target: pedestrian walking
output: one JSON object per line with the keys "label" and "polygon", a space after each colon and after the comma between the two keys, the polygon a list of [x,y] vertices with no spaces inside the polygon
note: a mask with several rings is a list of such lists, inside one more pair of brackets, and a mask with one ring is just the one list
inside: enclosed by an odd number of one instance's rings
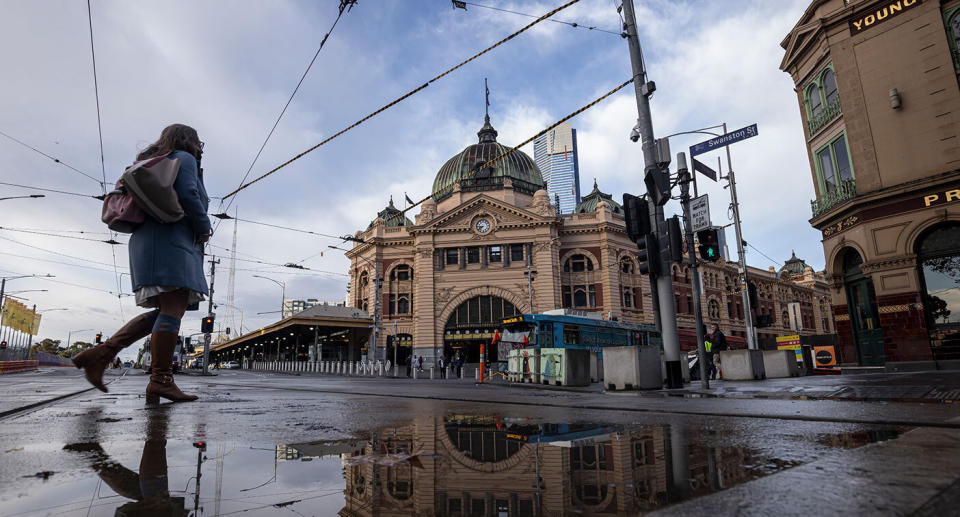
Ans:
{"label": "pedestrian walking", "polygon": [[440,377],[441,379],[445,379],[446,377],[445,362],[443,358],[444,357],[440,357],[438,361],[438,365],[440,370]]}
{"label": "pedestrian walking", "polygon": [[422,373],[423,369],[423,359],[422,355],[417,357],[417,371]]}
{"label": "pedestrian walking", "polygon": [[406,363],[406,375],[409,379],[411,377],[412,371],[413,357],[412,355],[407,358]]}
{"label": "pedestrian walking", "polygon": [[714,355],[713,360],[714,365],[713,366],[714,377],[722,376],[720,352],[728,350],[728,346],[726,338],[723,332],[719,328],[718,323],[714,323],[710,326],[712,331],[710,335],[713,346]]}
{"label": "pedestrian walking", "polygon": [[704,357],[706,375],[707,379],[714,379],[716,372],[714,364],[714,356],[712,339],[710,334],[706,334],[704,340],[704,348],[705,352]]}
{"label": "pedestrian walking", "polygon": [[148,216],[131,234],[128,246],[132,285],[138,306],[154,309],[132,319],[103,343],[74,356],[73,363],[83,370],[88,381],[103,392],[108,391],[102,380],[104,370],[120,350],[149,335],[152,359],[150,381],[146,388],[147,404],[158,404],[160,396],[175,402],[196,400],[197,396],[184,394],[174,383],[172,364],[182,317],[187,309],[196,310],[208,291],[203,269],[203,246],[211,234],[211,224],[207,214],[209,200],[205,190],[200,163],[204,145],[194,128],[181,124],[173,124],[163,129],[159,139],[145,148],[137,157],[138,161],[152,158],[178,160],[179,167],[173,189],[184,216],[175,222],[161,223]]}

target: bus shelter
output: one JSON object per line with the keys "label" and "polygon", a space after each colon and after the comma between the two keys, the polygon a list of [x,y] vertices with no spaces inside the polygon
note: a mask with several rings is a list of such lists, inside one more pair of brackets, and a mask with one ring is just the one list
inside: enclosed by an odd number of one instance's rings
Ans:
{"label": "bus shelter", "polygon": [[227,361],[237,361],[244,365],[251,361],[292,361],[305,362],[330,361],[358,361],[367,346],[373,323],[373,318],[361,309],[336,306],[316,306],[228,341],[212,346],[209,353],[211,364],[221,364]]}

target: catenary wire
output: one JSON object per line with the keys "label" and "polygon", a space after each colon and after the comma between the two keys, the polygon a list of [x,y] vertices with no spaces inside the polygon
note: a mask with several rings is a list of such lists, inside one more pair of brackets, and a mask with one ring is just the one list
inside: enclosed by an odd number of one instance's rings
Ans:
{"label": "catenary wire", "polygon": [[113,265],[109,263],[101,262],[83,258],[70,255],[25,243],[6,237],[0,236],[0,240],[8,241],[16,244],[48,253],[61,256],[72,259],[95,264],[108,266],[112,267]]}
{"label": "catenary wire", "polygon": [[[589,26],[564,20],[550,19],[549,21],[560,24],[564,24],[576,28],[607,33],[617,36],[621,36],[620,32],[613,31],[593,26]],[[469,5],[476,7],[508,13],[531,18],[537,18],[536,15],[529,14],[511,10],[485,5],[469,2],[463,2]]]}
{"label": "catenary wire", "polygon": [[[95,94],[99,145],[102,180],[101,187],[103,195],[106,196],[107,192],[106,186],[105,163],[103,144],[101,114],[95,53],[94,36],[92,25],[92,12],[90,0],[87,0],[88,20],[93,78]],[[116,284],[118,293],[122,292],[122,285],[120,275],[117,269],[117,265],[116,250],[111,247],[111,252],[115,273]],[[118,302],[122,319],[124,310],[118,294]],[[115,240],[115,235],[111,235],[111,240]]]}
{"label": "catenary wire", "polygon": [[323,237],[336,239],[338,240],[342,240],[341,236],[326,234],[318,232],[269,223],[261,222],[242,218],[238,218],[224,214],[214,214],[214,217],[217,217],[221,219],[234,219],[238,221],[280,229],[281,229]]}
{"label": "catenary wire", "polygon": [[0,230],[46,236],[79,240],[94,242],[106,243],[111,245],[124,244],[124,243],[111,239],[107,240],[67,235],[60,235],[53,233],[49,233],[41,231],[35,231],[23,229],[17,229],[0,226]]}
{"label": "catenary wire", "polygon": [[[337,16],[330,28],[323,37],[318,48],[300,78],[296,86],[291,93],[285,105],[276,119],[273,125],[241,181],[240,186],[244,183],[261,155],[265,147],[274,133],[278,125],[298,91],[307,75],[311,69],[329,37],[339,21],[348,4],[352,9],[352,4],[341,2]],[[222,212],[227,212],[235,199],[231,198]],[[224,199],[221,199],[220,206],[223,206]]]}
{"label": "catenary wire", "polygon": [[[492,158],[486,162],[475,167],[468,173],[458,179],[455,184],[459,184],[463,181],[473,176],[479,171],[484,170],[506,157],[509,156],[537,138],[547,133],[564,122],[593,107],[629,84],[633,82],[633,78],[625,81],[611,90],[589,103],[547,127],[531,137],[512,148]],[[385,221],[400,217],[404,217],[406,212],[437,195],[443,190],[452,187],[448,185],[436,190],[427,196],[408,207],[388,217]]]}
{"label": "catenary wire", "polygon": [[271,175],[313,151],[365,122],[424,89],[428,86],[490,51],[526,31],[535,25],[564,9],[579,2],[579,0],[570,0],[570,1],[554,9],[520,29],[467,59],[459,63],[396,99],[341,130],[258,177],[246,183],[224,196],[223,199],[228,199],[245,189]]}
{"label": "catenary wire", "polygon": [[[84,176],[102,185],[101,181],[93,176],[71,165],[24,142],[0,130],[0,135],[47,158],[48,158],[59,164],[64,166],[71,170]],[[17,187],[21,185],[13,185]],[[33,187],[25,187],[28,188],[35,188]]]}
{"label": "catenary wire", "polygon": [[[35,257],[24,256],[19,254],[6,252],[0,252],[0,255],[12,256],[22,260],[29,260],[38,261],[56,264],[101,271],[113,273],[112,269],[101,268],[97,267],[54,260]],[[104,265],[113,267],[110,264],[104,263]]]}

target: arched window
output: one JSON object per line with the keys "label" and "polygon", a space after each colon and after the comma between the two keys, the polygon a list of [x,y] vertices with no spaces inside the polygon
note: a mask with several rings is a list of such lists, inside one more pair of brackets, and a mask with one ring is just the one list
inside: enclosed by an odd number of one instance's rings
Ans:
{"label": "arched window", "polygon": [[400,264],[391,270],[390,274],[389,295],[388,301],[387,314],[405,315],[411,313],[412,296],[413,288],[413,268],[405,264]]}
{"label": "arched window", "polygon": [[355,306],[367,312],[368,306],[366,298],[367,296],[367,287],[369,283],[369,275],[367,271],[364,271],[360,273],[357,281],[356,298]]}
{"label": "arched window", "polygon": [[960,10],[956,10],[950,17],[949,22],[950,38],[953,45],[954,50],[960,49]]}
{"label": "arched window", "polygon": [[782,321],[782,326],[787,326],[789,323],[789,312],[786,310],[784,310],[781,315],[782,318],[781,323]]}
{"label": "arched window", "polygon": [[816,119],[822,113],[823,107],[820,93],[820,89],[817,84],[811,84],[807,90],[807,100],[811,118]]}
{"label": "arched window", "polygon": [[960,223],[944,223],[927,231],[918,241],[917,252],[919,265],[922,273],[924,293],[923,306],[926,314],[929,336],[935,359],[960,359]]}
{"label": "arched window", "polygon": [[578,272],[593,271],[594,267],[592,262],[589,258],[582,254],[576,254],[567,259],[564,265],[564,272]]}
{"label": "arched window", "polygon": [[831,106],[838,101],[838,93],[836,79],[833,69],[828,68],[824,73],[823,78],[823,83],[824,95],[827,106]]}

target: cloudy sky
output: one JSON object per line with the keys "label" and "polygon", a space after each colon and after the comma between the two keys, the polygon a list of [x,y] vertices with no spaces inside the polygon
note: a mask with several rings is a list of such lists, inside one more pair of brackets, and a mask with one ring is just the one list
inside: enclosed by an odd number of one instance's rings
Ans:
{"label": "cloudy sky", "polygon": [[[83,0],[5,0],[0,25],[0,131],[62,161],[62,165],[0,135],[0,181],[90,195],[100,194],[99,177],[113,183],[132,158],[168,124],[181,121],[197,128],[206,145],[203,165],[209,195],[219,197],[236,188],[337,13],[337,1],[92,0],[92,15],[102,124],[104,165],[101,169],[87,5]],[[435,174],[445,160],[475,141],[483,116],[483,78],[490,80],[492,121],[505,145],[516,144],[632,76],[626,42],[615,35],[546,21],[242,193],[232,203],[241,218],[336,235],[362,230],[392,196],[401,205],[405,192],[417,200],[428,194]],[[779,262],[793,251],[817,268],[824,266],[818,235],[807,223],[813,191],[797,103],[790,78],[778,70],[782,40],[809,3],[803,0],[636,0],[649,76],[659,87],[651,102],[658,136],[727,122],[731,129],[758,122],[761,136],[733,147],[746,241]],[[448,0],[363,0],[339,22],[250,175],[257,176],[530,22],[529,18],[475,6],[455,11]],[[42,199],[0,201],[0,276],[50,273],[54,279],[21,279],[7,283],[7,291],[47,289],[18,295],[49,312],[41,324],[40,337],[87,339],[99,329],[108,335],[139,310],[130,295],[126,248],[97,242],[109,238],[99,220],[100,202],[89,198],[49,192]],[[344,300],[347,260],[326,246],[340,241],[239,222],[235,293],[246,330],[275,320],[280,303],[280,287],[254,274],[286,282],[286,297]],[[605,193],[641,192],[641,148],[627,139],[637,114],[631,87],[576,118],[583,193],[589,192],[595,177]],[[620,21],[613,0],[583,0],[555,18],[618,32]],[[729,193],[719,185],[703,183],[716,225],[728,222]],[[562,1],[482,1],[484,5],[539,15]],[[224,256],[231,243],[233,224],[222,224],[212,240],[211,252]],[[218,269],[216,302],[226,302],[227,259]],[[780,266],[748,247],[748,262],[759,267]],[[0,198],[38,192],[0,184]],[[674,153],[687,148],[701,137],[671,138]],[[184,332],[198,331],[200,312],[185,317]],[[269,264],[301,263],[310,270],[298,271]],[[219,199],[212,200],[211,212],[222,210]],[[718,153],[703,159],[716,166]]]}

